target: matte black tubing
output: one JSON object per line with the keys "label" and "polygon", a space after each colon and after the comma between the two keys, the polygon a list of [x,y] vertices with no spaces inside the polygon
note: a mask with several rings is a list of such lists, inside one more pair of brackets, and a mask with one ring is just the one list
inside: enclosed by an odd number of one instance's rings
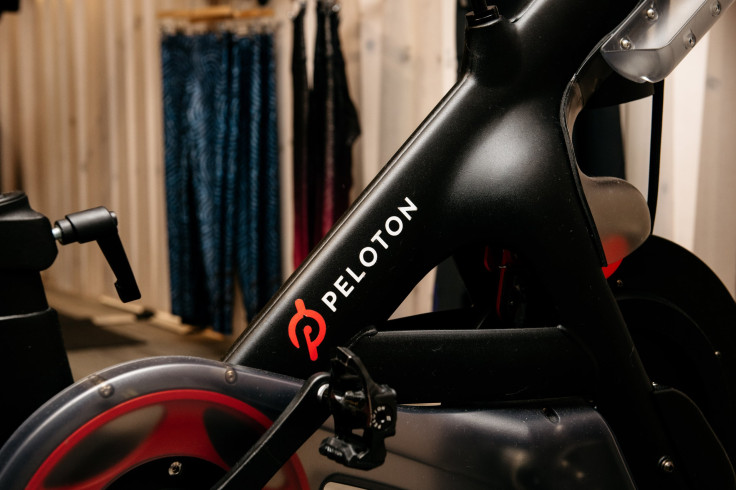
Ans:
{"label": "matte black tubing", "polygon": [[651,220],[651,226],[653,230],[656,215],[658,196],[660,172],[661,150],[662,133],[663,127],[664,93],[665,84],[663,80],[655,84],[655,90],[653,95],[652,104],[651,134],[650,141],[650,155],[647,199]]}
{"label": "matte black tubing", "polygon": [[3,349],[3,354],[0,358],[0,372],[4,373],[2,420],[0,424],[0,446],[12,434],[15,429],[43,403],[73,382],[71,371],[63,343],[56,312],[49,308],[40,273],[51,265],[57,256],[57,250],[48,219],[31,208],[27,197],[22,191],[0,194],[0,292],[0,345]]}
{"label": "matte black tubing", "polygon": [[[301,377],[328,368],[329,348],[343,344],[367,326],[381,323],[391,314],[422,276],[441,260],[468,243],[494,243],[521,251],[550,276],[569,275],[568,260],[598,275],[597,243],[581,205],[559,113],[565,86],[598,40],[615,25],[617,17],[612,11],[623,15],[629,7],[613,8],[603,2],[567,1],[537,2],[515,24],[504,20],[468,30],[464,76],[403,146],[305,262],[284,285],[227,354],[225,360]],[[288,335],[289,322],[297,312],[295,300],[302,299],[306,308],[318,311],[325,318],[327,333],[318,350],[318,361],[311,361],[307,351],[293,347]],[[360,252],[369,246],[376,251],[376,263],[369,268],[360,263]],[[385,223],[394,216],[401,221],[401,234],[390,236]],[[353,288],[346,297],[333,285],[341,275]],[[321,300],[328,290],[338,295],[334,313]],[[406,197],[417,206],[408,219],[398,208],[407,206]],[[347,267],[358,276],[365,272],[359,283],[350,277]],[[379,230],[388,248],[373,238]]]}
{"label": "matte black tubing", "polygon": [[440,330],[379,332],[374,335],[361,337],[351,348],[370,369],[371,376],[378,382],[389,385],[396,390],[399,403],[407,404],[414,403],[439,402],[453,404],[553,398],[574,396],[586,398],[590,396],[598,368],[594,360],[562,327],[527,329],[459,330]]}
{"label": "matte black tubing", "polygon": [[[471,242],[484,242],[516,250],[530,266],[559,309],[560,320],[591,352],[601,368],[596,400],[618,436],[638,483],[644,487],[662,485],[656,461],[672,451],[651,401],[651,386],[600,268],[600,246],[576,184],[576,171],[563,116],[565,91],[571,78],[600,40],[633,8],[633,2],[558,1],[533,3],[515,23],[504,19],[468,29],[462,78],[414,134],[240,338],[227,355],[225,360],[303,378],[326,367],[331,347],[344,344],[365,327],[385,320],[427,271],[457,249]],[[287,331],[299,308],[297,299],[324,319],[327,333],[317,347],[314,361],[305,347],[304,321],[297,322],[298,348],[294,347]],[[335,295],[334,312],[321,299],[330,291]],[[410,202],[418,209],[407,213],[398,209]],[[375,238],[378,231],[386,246]],[[310,326],[314,340],[317,326]]]}

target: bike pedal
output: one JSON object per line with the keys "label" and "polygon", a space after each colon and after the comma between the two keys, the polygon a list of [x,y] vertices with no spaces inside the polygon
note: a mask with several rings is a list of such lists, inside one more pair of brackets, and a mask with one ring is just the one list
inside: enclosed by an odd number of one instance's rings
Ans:
{"label": "bike pedal", "polygon": [[[335,425],[335,435],[322,441],[319,452],[329,458],[351,468],[371,469],[381,465],[386,458],[385,438],[395,435],[396,425],[396,391],[386,385],[380,385],[374,382],[360,359],[348,349],[339,347],[336,357],[331,360],[331,374],[327,397]],[[360,435],[353,431],[363,431]]]}

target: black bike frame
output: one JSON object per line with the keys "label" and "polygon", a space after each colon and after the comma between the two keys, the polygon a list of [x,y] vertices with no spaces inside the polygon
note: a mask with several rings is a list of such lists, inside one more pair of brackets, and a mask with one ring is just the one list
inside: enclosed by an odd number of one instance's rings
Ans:
{"label": "black bike frame", "polygon": [[[613,294],[601,270],[607,259],[595,219],[582,184],[591,181],[579,172],[570,137],[575,118],[586,104],[615,102],[650,92],[651,86],[627,82],[612,73],[598,52],[601,43],[635,6],[635,0],[508,0],[482,13],[469,14],[465,50],[458,82],[233,345],[224,361],[303,379],[327,370],[336,346],[349,346],[361,359],[376,381],[396,388],[399,403],[440,402],[463,408],[475,405],[542,406],[548,398],[575,397],[575,406],[595,405],[610,426],[639,488],[710,488],[736,485],[731,463],[698,408],[677,390],[655,390],[643,366]],[[9,298],[0,310],[8,346],[24,346],[3,362],[7,372],[23,371],[7,391],[22,398],[10,422],[11,430],[40,403],[72,381],[54,312],[48,309],[38,272],[52,263],[56,252],[46,218],[30,214],[26,198],[12,195],[4,202],[13,231],[23,226],[23,245],[12,244],[8,257],[24,256],[26,248],[37,250],[39,237],[44,252],[27,263],[7,258],[1,268]],[[475,304],[472,308],[387,320],[418,281],[437,264],[451,255],[458,261]],[[531,321],[501,328],[491,318],[495,299],[489,277],[482,272],[483,248],[511,251],[522,266],[533,295]],[[45,377],[46,391],[38,390],[36,379],[53,372],[56,377]],[[631,217],[622,212],[621,221],[629,224]],[[34,363],[34,371],[17,368]],[[24,392],[39,392],[25,400]]]}
{"label": "black bike frame", "polygon": [[[563,337],[595,381],[586,390],[614,429],[638,484],[655,488],[673,484],[673,477],[658,470],[657,461],[674,453],[653,401],[652,387],[601,269],[606,260],[581,185],[570,137],[573,118],[610,73],[596,54],[599,43],[634,7],[634,1],[557,0],[499,7],[500,17],[490,10],[485,16],[469,16],[461,78],[323,240],[230,349],[224,360],[305,379],[314,372],[326,370],[333,347],[353,344],[381,327],[417,282],[440,261],[472,245],[487,245],[512,250],[520,256],[552,304]],[[546,357],[538,346],[518,354],[523,362],[552,365],[566,356]],[[439,321],[426,320],[428,324],[449,329],[477,328],[477,323],[462,324],[460,317],[445,316]],[[408,332],[381,346],[424,345]],[[485,400],[484,391],[494,392],[495,379],[477,379],[476,398]],[[404,374],[385,372],[400,384]],[[432,393],[422,393],[431,402]],[[393,379],[379,379],[390,385]]]}

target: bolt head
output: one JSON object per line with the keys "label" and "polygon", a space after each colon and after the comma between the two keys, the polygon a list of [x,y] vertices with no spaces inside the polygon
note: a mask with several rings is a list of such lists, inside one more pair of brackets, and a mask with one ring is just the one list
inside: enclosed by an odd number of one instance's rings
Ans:
{"label": "bolt head", "polygon": [[688,33],[687,33],[684,39],[687,48],[693,48],[696,44],[697,41],[695,36],[694,33],[690,32]]}
{"label": "bolt head", "polygon": [[173,461],[168,469],[168,474],[171,476],[176,476],[180,474],[182,469],[182,465],[179,461]]}
{"label": "bolt head", "polygon": [[622,38],[620,41],[620,45],[622,49],[627,50],[631,49],[632,48],[632,44],[630,40],[626,38]]}
{"label": "bolt head", "polygon": [[659,464],[659,466],[660,470],[666,473],[673,473],[675,470],[675,466],[673,460],[666,456],[664,456],[660,459]]}
{"label": "bolt head", "polygon": [[114,388],[111,384],[107,383],[103,383],[105,384],[100,385],[98,389],[98,393],[104,398],[109,398],[114,392]]}

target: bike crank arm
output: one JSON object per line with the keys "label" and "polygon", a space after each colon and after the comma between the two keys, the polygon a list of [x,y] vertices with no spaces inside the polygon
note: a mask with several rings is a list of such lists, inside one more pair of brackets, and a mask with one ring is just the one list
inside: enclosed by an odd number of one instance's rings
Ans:
{"label": "bike crank arm", "polygon": [[296,451],[324,422],[332,413],[335,424],[335,436],[325,439],[320,446],[320,453],[339,463],[352,468],[371,469],[383,464],[386,454],[384,439],[395,435],[396,419],[396,392],[388,386],[375,383],[361,360],[347,348],[339,347],[331,363],[331,372],[314,374],[305,384],[280,416],[255,444],[213,488],[219,489],[238,488],[262,488]]}
{"label": "bike crank arm", "polygon": [[212,489],[219,489],[263,488],[273,476],[314,432],[321,427],[330,414],[330,407],[324,396],[329,386],[330,375],[326,373],[317,373],[307,380],[299,392],[279,417],[254,445]]}

